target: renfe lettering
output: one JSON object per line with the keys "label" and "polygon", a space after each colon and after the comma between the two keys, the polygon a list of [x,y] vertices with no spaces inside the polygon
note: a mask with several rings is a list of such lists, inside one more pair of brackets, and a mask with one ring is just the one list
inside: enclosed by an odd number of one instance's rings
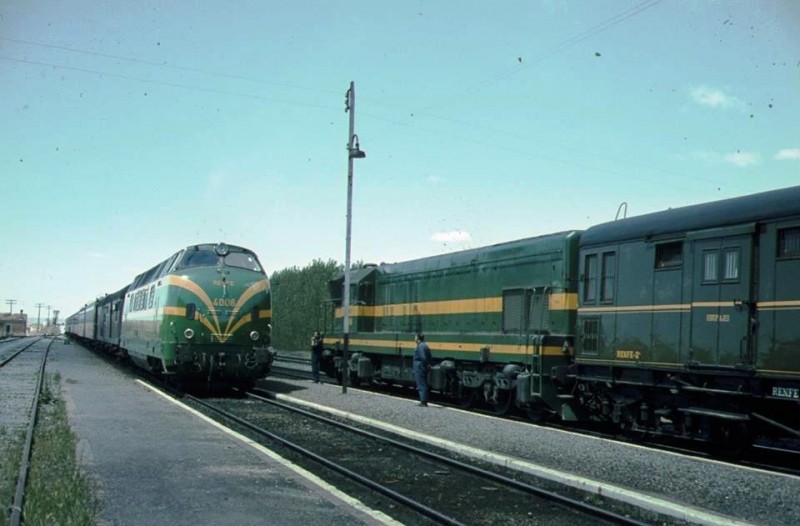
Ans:
{"label": "renfe lettering", "polygon": [[772,396],[781,398],[794,399],[800,399],[800,389],[796,388],[782,387],[773,386],[772,391]]}

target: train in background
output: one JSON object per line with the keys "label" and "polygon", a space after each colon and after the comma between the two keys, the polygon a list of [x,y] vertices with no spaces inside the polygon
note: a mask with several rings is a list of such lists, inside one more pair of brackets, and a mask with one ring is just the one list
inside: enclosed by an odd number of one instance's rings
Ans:
{"label": "train in background", "polygon": [[269,373],[274,357],[270,344],[271,332],[271,301],[269,281],[256,255],[245,248],[220,243],[193,245],[179,251],[138,276],[129,284],[86,305],[79,311],[66,319],[66,336],[122,356],[141,368],[173,378],[180,385],[203,384],[207,386],[236,386],[246,388]]}
{"label": "train in background", "polygon": [[349,356],[343,357],[343,275],[331,281],[331,299],[326,320],[326,371],[335,376],[345,369],[351,382],[414,385],[411,360],[416,332],[424,332],[436,363],[428,375],[432,390],[468,405],[478,402],[503,414],[516,405],[533,418],[607,422],[623,430],[679,436],[733,447],[746,446],[757,435],[800,437],[800,186],[752,195],[663,211],[597,225],[583,231],[570,231],[400,263],[373,265],[351,271]]}

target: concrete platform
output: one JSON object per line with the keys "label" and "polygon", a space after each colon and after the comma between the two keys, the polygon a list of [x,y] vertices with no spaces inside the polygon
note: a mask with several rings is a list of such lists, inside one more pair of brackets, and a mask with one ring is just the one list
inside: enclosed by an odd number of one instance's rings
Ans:
{"label": "concrete platform", "polygon": [[265,449],[218,427],[210,425],[200,417],[158,395],[130,376],[79,345],[55,342],[47,371],[59,373],[72,429],[78,437],[79,462],[97,485],[101,499],[101,523],[116,525],[142,525],[167,524],[171,526],[207,524],[228,525],[392,524],[391,520],[353,501]]}

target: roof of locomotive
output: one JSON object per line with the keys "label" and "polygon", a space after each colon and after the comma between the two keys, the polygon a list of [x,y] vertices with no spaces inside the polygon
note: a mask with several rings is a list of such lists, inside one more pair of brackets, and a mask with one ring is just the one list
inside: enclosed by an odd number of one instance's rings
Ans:
{"label": "roof of locomotive", "polygon": [[581,232],[572,230],[511,241],[487,246],[396,263],[382,263],[379,267],[382,274],[389,275],[431,271],[468,265],[519,256],[532,250],[536,251],[551,252],[555,247],[561,248],[564,240]]}
{"label": "roof of locomotive", "polygon": [[672,209],[605,223],[591,227],[582,234],[580,246],[589,246],[617,242],[675,236],[692,231],[725,227],[767,220],[772,218],[796,216],[800,215],[800,186],[739,197]]}

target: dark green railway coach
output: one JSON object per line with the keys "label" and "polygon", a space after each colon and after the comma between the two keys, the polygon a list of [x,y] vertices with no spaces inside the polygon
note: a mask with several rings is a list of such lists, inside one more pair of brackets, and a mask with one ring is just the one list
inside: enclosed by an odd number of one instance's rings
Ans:
{"label": "dark green railway coach", "polygon": [[553,371],[564,396],[574,395],[574,410],[590,417],[612,421],[626,428],[636,428],[726,442],[746,441],[755,433],[779,431],[800,437],[800,186],[727,200],[686,207],[603,224],[588,229],[581,237],[579,301],[575,365]]}
{"label": "dark green railway coach", "polygon": [[[465,404],[481,400],[502,414],[515,403],[535,413],[552,411],[560,403],[549,378],[551,368],[570,363],[577,304],[577,257],[579,232],[564,232],[406,262],[365,267],[351,272],[350,355],[348,366],[351,381],[414,385],[411,360],[416,332],[424,332],[435,362],[429,375],[431,389],[460,400]],[[341,363],[343,315],[343,275],[331,282],[331,305],[326,324],[326,346],[334,360],[328,360],[329,374],[335,374]]]}

